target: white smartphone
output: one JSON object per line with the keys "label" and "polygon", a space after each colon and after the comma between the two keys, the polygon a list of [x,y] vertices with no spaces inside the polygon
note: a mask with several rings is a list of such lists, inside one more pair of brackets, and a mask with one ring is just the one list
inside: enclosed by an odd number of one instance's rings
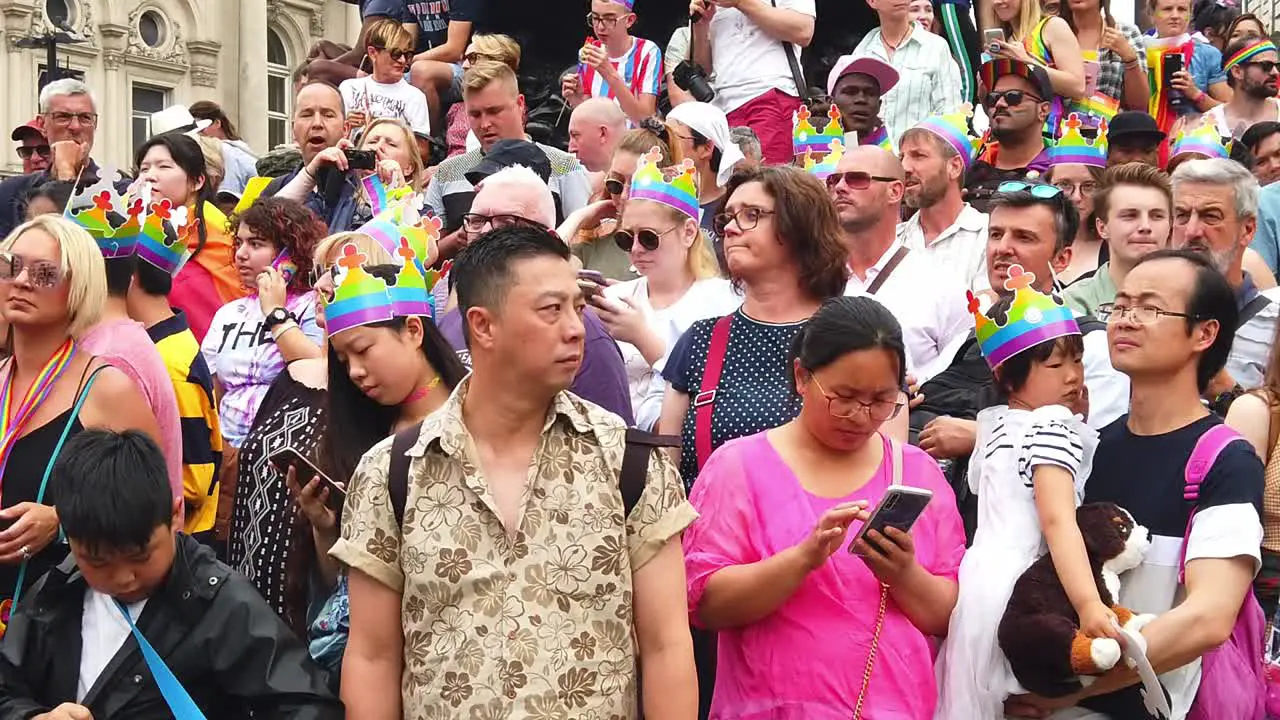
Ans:
{"label": "white smartphone", "polygon": [[850,545],[849,552],[856,554],[857,540],[864,539],[869,531],[875,530],[883,534],[887,528],[893,527],[903,532],[908,532],[926,508],[933,495],[931,490],[901,485],[894,485],[887,490],[877,506]]}
{"label": "white smartphone", "polygon": [[1005,41],[1005,34],[1002,28],[986,29],[983,34],[984,40],[984,44],[989,50],[997,44]]}

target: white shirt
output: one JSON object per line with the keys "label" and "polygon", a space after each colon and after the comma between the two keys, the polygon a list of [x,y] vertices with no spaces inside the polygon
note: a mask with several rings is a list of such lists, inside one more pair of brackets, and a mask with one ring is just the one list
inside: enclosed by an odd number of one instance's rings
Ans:
{"label": "white shirt", "polygon": [[415,134],[430,135],[429,112],[425,97],[422,92],[403,79],[391,84],[378,83],[370,76],[344,80],[339,87],[346,113],[363,112],[369,122],[378,118],[391,118],[404,121]]}
{"label": "white shirt", "polygon": [[[923,383],[950,365],[959,347],[973,328],[973,317],[968,310],[965,289],[939,271],[935,264],[922,253],[909,251],[872,297],[892,312],[902,326],[909,365],[917,381]],[[865,279],[852,274],[844,292],[848,296],[868,295],[867,289],[881,273],[902,244],[896,240],[873,267],[868,268]]]}
{"label": "white shirt", "polygon": [[653,309],[648,298],[647,278],[641,277],[607,287],[603,294],[609,298],[630,297],[644,315],[650,328],[665,344],[664,356],[651,366],[636,347],[628,343],[618,341],[626,369],[636,427],[645,430],[651,429],[656,423],[660,414],[665,382],[659,372],[674,344],[694,322],[701,319],[722,317],[736,311],[743,301],[742,296],[734,290],[730,282],[720,278],[708,278],[695,282],[678,301],[660,310]]}
{"label": "white shirt", "polygon": [[897,240],[914,252],[922,253],[941,271],[961,286],[977,293],[990,289],[986,263],[986,245],[988,237],[988,215],[966,203],[953,223],[930,242],[926,243],[918,212],[908,220],[898,225]]}
{"label": "white shirt", "polygon": [[[82,702],[107,666],[121,648],[131,632],[114,599],[109,596],[90,589],[86,589],[83,607],[81,635],[82,643],[76,701]],[[146,600],[125,606],[135,623],[146,604]]]}
{"label": "white shirt", "polygon": [[1086,421],[1089,426],[1100,430],[1128,412],[1130,400],[1130,382],[1128,376],[1114,369],[1111,363],[1106,330],[1098,330],[1083,335],[1084,352],[1083,357],[1084,381],[1089,394],[1089,410]]}
{"label": "white shirt", "polygon": [[893,66],[899,72],[899,81],[892,90],[882,96],[881,117],[892,139],[897,143],[903,133],[924,119],[957,109],[962,104],[960,74],[946,39],[924,30],[912,22],[910,34],[890,58],[881,39],[880,29],[876,28],[867,34],[854,50],[853,55],[877,58]]}
{"label": "white shirt", "polygon": [[[719,7],[711,20],[710,32],[715,89],[717,93],[714,103],[727,114],[775,88],[796,98],[799,94],[781,41],[769,35],[746,15],[736,8]],[[815,0],[776,0],[777,7],[817,18]],[[800,62],[802,47],[792,44],[795,59]]]}

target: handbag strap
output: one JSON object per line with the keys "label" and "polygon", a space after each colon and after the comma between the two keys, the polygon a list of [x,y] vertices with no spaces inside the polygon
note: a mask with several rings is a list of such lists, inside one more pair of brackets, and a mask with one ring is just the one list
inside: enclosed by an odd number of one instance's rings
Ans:
{"label": "handbag strap", "polygon": [[887,281],[890,275],[903,260],[910,250],[904,245],[899,247],[883,268],[877,275],[866,289],[867,295],[875,295],[877,292]]}
{"label": "handbag strap", "polygon": [[[879,604],[872,640],[869,647],[867,660],[864,669],[862,683],[857,698],[853,715],[853,720],[862,720],[862,711],[870,681],[887,610],[889,589],[888,585],[881,582]],[[891,486],[897,486],[902,484],[903,467],[903,451],[902,446],[896,439],[888,438],[890,447],[891,469]]]}
{"label": "handbag strap", "polygon": [[692,401],[695,414],[695,446],[697,469],[701,469],[712,452],[712,425],[714,405],[727,351],[733,314],[720,318],[715,324],[713,329],[702,379],[700,391]]}
{"label": "handbag strap", "polygon": [[124,605],[115,600],[117,607],[128,624],[146,663],[165,701],[176,720],[207,720],[204,714],[143,634],[138,629]]}
{"label": "handbag strap", "polygon": [[[793,79],[797,89],[797,95],[804,102],[808,102],[810,97],[800,64],[791,43],[784,40],[781,43],[789,64]],[[777,9],[777,4],[776,0],[770,0],[772,6]]]}

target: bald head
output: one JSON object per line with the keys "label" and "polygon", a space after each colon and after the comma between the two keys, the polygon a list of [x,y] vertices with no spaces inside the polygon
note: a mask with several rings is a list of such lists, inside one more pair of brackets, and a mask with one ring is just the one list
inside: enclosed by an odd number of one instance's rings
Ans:
{"label": "bald head", "polygon": [[899,214],[899,208],[904,192],[904,170],[898,158],[878,146],[857,146],[847,150],[837,166],[837,174],[846,174],[830,191],[846,234],[855,235],[874,234],[873,243],[892,242]]}
{"label": "bald head", "polygon": [[580,162],[592,172],[604,172],[608,169],[613,152],[626,128],[627,117],[612,99],[601,98],[591,98],[586,100],[574,110],[569,123],[569,151],[577,156]]}
{"label": "bald head", "polygon": [[556,220],[555,204],[551,191],[538,175],[531,170],[521,166],[514,166],[502,170],[484,179],[478,188],[472,203],[471,213],[493,217],[499,215],[514,215],[540,224],[549,229],[554,227]]}
{"label": "bald head", "polygon": [[866,172],[872,175],[893,178],[900,181],[904,180],[905,176],[904,170],[900,161],[895,155],[878,146],[870,145],[860,145],[847,150],[837,167],[840,172],[859,171]]}

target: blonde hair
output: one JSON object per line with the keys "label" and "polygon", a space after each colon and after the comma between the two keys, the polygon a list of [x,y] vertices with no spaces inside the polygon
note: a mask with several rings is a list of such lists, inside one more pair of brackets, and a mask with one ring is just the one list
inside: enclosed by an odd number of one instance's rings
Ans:
{"label": "blonde hair", "polygon": [[472,93],[482,91],[495,82],[502,82],[510,86],[513,93],[518,93],[518,80],[514,70],[509,66],[503,63],[494,61],[483,61],[472,65],[463,75],[463,97]]}
{"label": "blonde hair", "polygon": [[0,250],[10,251],[22,235],[33,230],[44,232],[55,240],[59,247],[59,266],[68,283],[68,334],[73,338],[78,338],[98,323],[108,296],[105,263],[97,244],[83,227],[58,215],[41,215],[20,225],[0,244]]}
{"label": "blonde hair", "polygon": [[220,140],[209,136],[199,135],[194,138],[199,145],[206,164],[206,184],[215,194],[226,176],[224,158]]}
{"label": "blonde hair", "polygon": [[410,187],[415,191],[419,190],[425,173],[425,166],[419,150],[416,138],[411,129],[401,120],[394,118],[378,118],[370,123],[363,131],[360,138],[359,149],[364,149],[368,139],[374,129],[383,125],[392,125],[401,131],[406,146],[410,154],[411,174],[405,178]]}
{"label": "blonde hair", "polygon": [[1034,31],[1044,17],[1041,8],[1039,0],[1021,0],[1020,8],[1016,26],[1008,22],[1001,22],[1011,41],[1021,41]]}
{"label": "blonde hair", "polygon": [[403,25],[395,20],[387,18],[382,18],[371,23],[365,35],[365,47],[371,46],[382,50],[403,49],[413,49],[413,38]]}
{"label": "blonde hair", "polygon": [[[335,264],[337,255],[344,244],[351,243],[369,259],[365,262],[370,265],[392,264],[396,262],[385,248],[367,234],[352,231],[336,233],[325,238],[317,245],[313,257],[316,268],[326,268]],[[331,256],[336,259],[330,261]]]}
{"label": "blonde hair", "polygon": [[720,270],[718,261],[711,246],[711,242],[697,220],[680,211],[665,204],[650,200],[637,199],[628,201],[628,205],[632,202],[651,202],[663,208],[668,213],[672,220],[683,223],[692,221],[697,227],[697,234],[687,252],[686,269],[695,281],[720,276]]}
{"label": "blonde hair", "polygon": [[518,42],[506,34],[477,34],[472,37],[471,44],[474,48],[476,53],[487,56],[510,67],[514,71],[518,71],[521,60],[522,50]]}

